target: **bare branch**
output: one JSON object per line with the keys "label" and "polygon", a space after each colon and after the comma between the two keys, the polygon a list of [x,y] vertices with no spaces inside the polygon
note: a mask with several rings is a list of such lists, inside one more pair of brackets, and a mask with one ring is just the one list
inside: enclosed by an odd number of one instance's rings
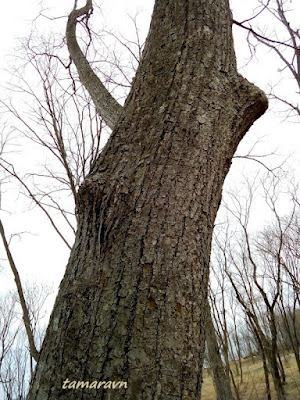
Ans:
{"label": "bare branch", "polygon": [[[3,169],[12,176],[16,178],[26,190],[29,196],[40,209],[45,213],[51,224],[54,228],[55,230],[69,249],[71,249],[71,245],[69,244],[56,225],[53,219],[49,213],[43,205],[36,197],[29,188],[24,181],[16,172],[13,166],[7,162],[3,160],[4,161],[0,164]],[[5,164],[2,163],[4,162]]]}
{"label": "bare branch", "polygon": [[30,353],[36,362],[39,356],[39,354],[36,348],[30,321],[29,313],[25,299],[22,286],[20,277],[11,253],[9,247],[5,234],[4,228],[1,219],[0,222],[0,233],[10,266],[13,273],[15,282],[16,284],[20,302],[23,314],[23,319],[28,339],[30,349]]}
{"label": "bare branch", "polygon": [[255,31],[253,29],[251,26],[247,26],[242,23],[244,22],[239,22],[233,19],[233,24],[237,25],[253,34],[257,39],[261,39],[270,43],[281,45],[285,46],[294,50],[298,49],[294,47],[294,46],[284,42],[276,40],[274,40],[262,35]]}

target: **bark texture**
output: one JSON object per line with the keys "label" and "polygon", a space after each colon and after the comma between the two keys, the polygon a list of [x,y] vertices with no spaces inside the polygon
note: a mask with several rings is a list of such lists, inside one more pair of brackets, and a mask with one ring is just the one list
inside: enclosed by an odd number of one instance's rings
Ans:
{"label": "bark texture", "polygon": [[[267,100],[263,93],[237,73],[231,31],[231,16],[228,0],[156,0],[150,30],[141,62],[123,111],[107,145],[80,190],[78,198],[78,230],[75,242],[53,311],[30,392],[27,400],[120,399],[141,400],[200,399],[207,302],[207,285],[212,231],[221,196],[222,186],[238,143],[252,124],[267,108]],[[128,388],[120,390],[62,389],[63,382],[67,378],[71,381],[128,381]]]}

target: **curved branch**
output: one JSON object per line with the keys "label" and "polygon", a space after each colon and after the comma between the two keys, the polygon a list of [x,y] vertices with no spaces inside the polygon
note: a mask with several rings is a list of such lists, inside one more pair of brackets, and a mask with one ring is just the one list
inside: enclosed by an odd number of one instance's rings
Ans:
{"label": "curved branch", "polygon": [[108,91],[94,72],[91,67],[79,46],[76,35],[77,18],[84,16],[88,17],[92,12],[92,0],[87,0],[85,6],[79,9],[76,9],[76,4],[68,19],[66,31],[66,39],[71,59],[73,60],[78,72],[81,81],[89,93],[99,113],[111,129],[113,129],[121,113],[123,108]]}

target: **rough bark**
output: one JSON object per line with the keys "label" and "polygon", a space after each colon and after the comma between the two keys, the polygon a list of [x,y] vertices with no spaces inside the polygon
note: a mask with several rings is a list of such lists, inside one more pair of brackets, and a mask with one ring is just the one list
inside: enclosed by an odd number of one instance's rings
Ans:
{"label": "rough bark", "polygon": [[[52,314],[28,400],[85,399],[200,399],[206,316],[208,272],[212,232],[216,215],[221,198],[222,186],[237,145],[251,125],[267,109],[267,100],[263,93],[237,73],[231,33],[231,16],[228,0],[157,0],[143,56],[122,114],[104,150],[80,189],[78,197],[78,229],[75,242]],[[62,390],[63,381],[68,378],[72,381],[128,381],[127,390]]]}
{"label": "rough bark", "polygon": [[216,334],[211,315],[210,307],[208,307],[207,319],[206,324],[206,340],[210,367],[212,371],[213,375],[213,379],[216,396],[216,400],[234,400],[234,398],[231,389],[229,377],[224,371],[224,367],[220,353],[217,339]]}

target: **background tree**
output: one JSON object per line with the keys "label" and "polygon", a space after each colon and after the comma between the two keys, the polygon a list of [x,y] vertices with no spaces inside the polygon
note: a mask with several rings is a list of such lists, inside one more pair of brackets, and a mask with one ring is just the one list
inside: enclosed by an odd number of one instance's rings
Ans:
{"label": "background tree", "polygon": [[209,365],[212,371],[217,400],[229,400],[234,399],[231,389],[229,375],[227,369],[227,375],[224,368],[222,360],[218,342],[215,329],[211,315],[210,305],[207,314],[207,322],[206,341]]}
{"label": "background tree", "polygon": [[[0,296],[0,393],[1,399],[6,400],[18,399],[23,400],[26,396],[29,384],[35,364],[34,360],[30,352],[26,331],[22,319],[22,309],[17,294],[12,291],[8,291]],[[44,336],[45,313],[45,304],[51,290],[51,288],[44,285],[40,286],[36,284],[35,286],[31,286],[25,285],[24,293],[29,307],[29,317],[33,328],[34,340],[38,349],[40,348],[41,342],[40,338]]]}
{"label": "background tree", "polygon": [[[298,25],[293,19],[293,14],[298,12],[297,6],[297,2],[292,0],[258,0],[256,9],[253,16],[243,21],[238,21],[234,20],[234,24],[248,31],[248,43],[252,55],[255,55],[258,44],[262,44],[276,55],[278,60],[277,71],[281,73],[286,70],[289,74],[294,84],[294,95],[290,92],[288,96],[283,97],[280,93],[280,79],[274,85],[270,85],[270,91],[268,94],[270,98],[280,101],[285,107],[286,115],[299,118],[300,114],[299,101],[300,77],[300,37]],[[277,22],[270,28],[266,24],[266,18],[270,18]]]}
{"label": "background tree", "polygon": [[[271,398],[271,389],[268,376],[271,372],[278,399],[286,399],[285,389],[286,375],[283,360],[286,351],[294,353],[297,363],[297,330],[296,323],[299,306],[297,302],[297,292],[293,288],[293,282],[286,273],[288,259],[293,266],[299,262],[283,243],[288,243],[292,231],[295,240],[294,226],[298,220],[298,207],[297,196],[294,183],[287,189],[287,183],[283,184],[279,172],[277,177],[272,174],[267,178],[262,179],[259,186],[252,182],[247,182],[247,195],[239,189],[239,193],[231,194],[226,206],[239,224],[235,227],[233,219],[230,225],[226,224],[226,228],[221,235],[224,225],[220,225],[217,231],[214,263],[221,270],[213,269],[216,275],[222,277],[226,273],[229,280],[223,286],[231,284],[232,290],[241,307],[241,317],[246,319],[262,360],[265,374],[267,398]],[[263,189],[263,197],[271,212],[271,221],[258,232],[252,233],[250,227],[250,218],[255,196],[255,186]],[[279,210],[284,197],[287,205],[287,197],[291,198],[289,213],[285,215],[286,209]],[[283,335],[290,338],[284,348],[282,340]],[[228,295],[223,295],[223,302],[228,305]],[[285,335],[282,322],[290,333]],[[292,315],[294,310],[294,317],[287,318],[287,314]]]}

